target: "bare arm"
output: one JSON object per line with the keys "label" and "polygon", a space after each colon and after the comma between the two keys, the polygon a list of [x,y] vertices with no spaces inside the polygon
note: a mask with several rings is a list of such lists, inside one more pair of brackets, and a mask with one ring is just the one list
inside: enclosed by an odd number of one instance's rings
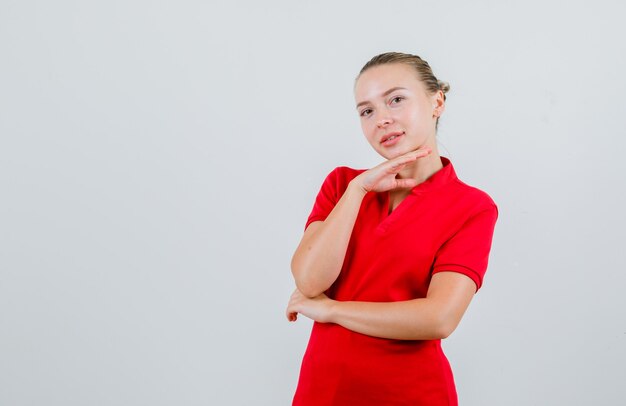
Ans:
{"label": "bare arm", "polygon": [[306,229],[302,239],[292,258],[291,268],[298,290],[304,295],[311,298],[316,297],[329,288],[339,275],[345,256],[347,248],[363,197],[368,191],[380,192],[398,188],[405,188],[414,187],[417,182],[413,179],[396,179],[396,175],[405,165],[429,154],[431,149],[424,148],[413,151],[393,159],[386,161],[379,165],[362,173],[351,181],[348,187],[327,218],[322,222],[313,222]]}
{"label": "bare arm", "polygon": [[476,285],[470,278],[462,274],[453,272],[441,272],[433,275],[426,298],[395,302],[359,302],[355,301],[345,302],[334,301],[323,295],[311,299],[305,297],[296,289],[287,308],[287,316],[290,321],[295,321],[299,313],[320,322],[328,322],[335,323],[355,332],[382,338],[408,340],[437,339],[446,338],[455,330],[475,293]]}
{"label": "bare arm", "polygon": [[347,189],[325,221],[317,221],[310,224],[305,231],[302,239],[293,256],[291,263],[292,272],[298,289],[305,295],[309,297],[315,297],[329,288],[339,275],[356,218],[363,198],[367,192],[362,189],[352,181]]}

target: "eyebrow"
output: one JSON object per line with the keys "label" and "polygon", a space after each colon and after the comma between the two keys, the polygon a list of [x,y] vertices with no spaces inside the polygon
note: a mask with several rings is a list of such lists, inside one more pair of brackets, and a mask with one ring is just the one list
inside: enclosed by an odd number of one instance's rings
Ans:
{"label": "eyebrow", "polygon": [[[406,88],[402,87],[394,87],[384,92],[381,96],[384,97],[397,90],[407,90]],[[367,101],[365,101],[358,103],[356,106],[357,109],[361,106],[370,102]]]}

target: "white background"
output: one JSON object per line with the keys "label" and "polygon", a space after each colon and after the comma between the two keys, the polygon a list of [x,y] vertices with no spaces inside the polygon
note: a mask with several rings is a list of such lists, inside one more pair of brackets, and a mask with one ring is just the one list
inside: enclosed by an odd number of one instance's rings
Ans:
{"label": "white background", "polygon": [[501,209],[485,282],[456,332],[443,343],[455,373],[461,405],[613,405],[626,398],[626,349],[625,126],[626,56],[622,1],[329,2],[85,1],[0,1],[0,405],[290,405],[311,324],[308,319],[288,324],[283,311],[293,287],[289,263],[322,180],[336,166],[369,167],[381,162],[362,136],[352,94],[353,80],[363,64],[375,54],[391,50],[415,53],[428,60],[438,78],[451,84],[447,107],[439,128],[440,153],[453,161],[459,178],[488,192]]}

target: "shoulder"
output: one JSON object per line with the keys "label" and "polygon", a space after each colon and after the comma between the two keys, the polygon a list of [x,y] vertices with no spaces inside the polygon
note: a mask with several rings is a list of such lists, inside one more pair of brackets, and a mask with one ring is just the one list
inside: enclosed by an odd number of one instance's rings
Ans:
{"label": "shoulder", "polygon": [[475,186],[468,184],[457,178],[453,184],[453,188],[456,199],[455,200],[459,201],[461,205],[466,207],[469,212],[474,214],[485,211],[494,211],[497,217],[498,211],[498,207],[493,198],[485,191]]}
{"label": "shoulder", "polygon": [[339,191],[343,191],[352,180],[367,169],[357,169],[345,166],[338,166],[331,171],[327,176],[324,182],[327,186]]}
{"label": "shoulder", "polygon": [[339,166],[334,169],[331,173],[333,173],[339,178],[344,178],[352,180],[354,178],[363,172],[367,170],[365,169],[357,169],[346,166]]}
{"label": "shoulder", "polygon": [[441,193],[437,193],[437,198],[444,204],[455,211],[468,213],[470,215],[478,211],[489,210],[497,210],[497,205],[489,194],[485,191],[473,185],[471,185],[461,180],[457,174],[457,169],[448,157],[441,156],[441,160],[444,166],[438,182],[446,187],[441,188]]}

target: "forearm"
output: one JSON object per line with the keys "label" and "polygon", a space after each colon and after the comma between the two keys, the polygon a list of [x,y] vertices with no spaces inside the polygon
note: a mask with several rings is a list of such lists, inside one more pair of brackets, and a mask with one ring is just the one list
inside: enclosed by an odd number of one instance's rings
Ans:
{"label": "forearm", "polygon": [[405,340],[421,340],[446,338],[454,329],[459,321],[454,322],[453,318],[449,317],[442,306],[434,300],[425,298],[406,301],[394,302],[366,302],[348,301],[344,302],[334,301],[329,314],[329,322],[338,324],[350,330],[367,335],[383,338]]}
{"label": "forearm", "polygon": [[313,234],[302,240],[295,252],[291,262],[291,269],[298,289],[308,297],[314,297],[328,289],[337,278],[340,273],[355,222],[364,196],[366,192],[357,185],[351,183],[324,222],[319,225]]}
{"label": "forearm", "polygon": [[295,321],[298,313],[302,314],[320,323],[333,323],[338,324],[352,331],[375,337],[404,340],[445,339],[455,330],[469,305],[476,291],[476,284],[469,276],[455,272],[438,272],[432,276],[426,297],[404,301],[386,302],[335,301],[323,294],[310,299],[297,289],[293,293],[287,309],[288,320]]}

